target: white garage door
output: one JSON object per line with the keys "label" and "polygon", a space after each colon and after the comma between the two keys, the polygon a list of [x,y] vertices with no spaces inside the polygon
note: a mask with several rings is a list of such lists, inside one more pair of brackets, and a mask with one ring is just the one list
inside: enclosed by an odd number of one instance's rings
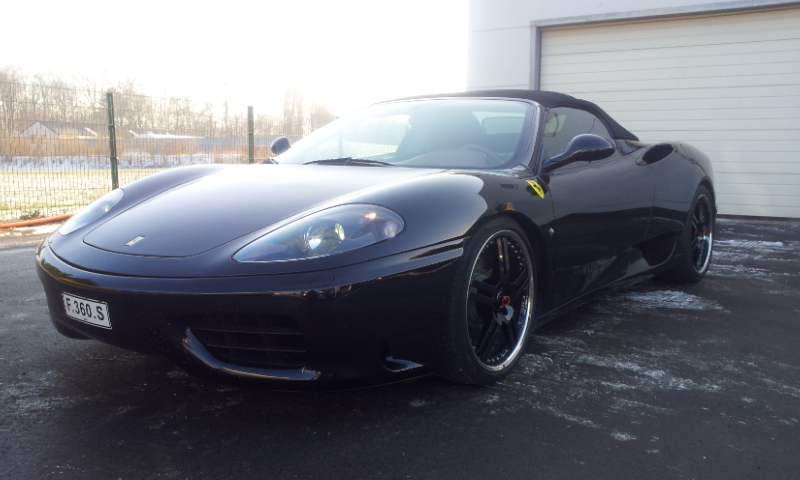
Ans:
{"label": "white garage door", "polygon": [[565,92],[597,103],[645,142],[681,140],[700,148],[710,156],[714,167],[718,205],[722,214],[800,218],[800,7],[754,12],[696,16],[656,20],[545,29],[542,36],[541,89]]}

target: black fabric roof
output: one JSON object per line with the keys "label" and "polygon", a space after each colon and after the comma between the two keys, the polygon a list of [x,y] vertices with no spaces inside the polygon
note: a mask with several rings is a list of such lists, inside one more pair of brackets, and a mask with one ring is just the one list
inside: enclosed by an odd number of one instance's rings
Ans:
{"label": "black fabric roof", "polygon": [[490,97],[517,98],[535,101],[547,109],[554,107],[571,107],[585,110],[599,117],[608,127],[612,136],[617,139],[639,141],[638,137],[633,134],[619,124],[598,106],[591,102],[573,97],[562,93],[548,91],[518,90],[507,89],[503,90],[482,90],[410,97],[402,100],[444,97]]}

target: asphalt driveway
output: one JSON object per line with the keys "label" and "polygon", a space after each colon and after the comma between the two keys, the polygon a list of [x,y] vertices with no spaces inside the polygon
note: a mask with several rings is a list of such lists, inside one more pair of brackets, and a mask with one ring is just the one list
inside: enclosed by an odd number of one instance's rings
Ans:
{"label": "asphalt driveway", "polygon": [[160,358],[135,354],[96,342],[64,339],[50,326],[45,299],[33,270],[33,245],[4,246],[0,255],[0,479],[225,479],[232,478],[417,479],[640,478],[797,479],[800,467],[800,223],[746,222],[722,218],[718,224],[715,258],[707,278],[696,286],[679,286],[649,281],[580,307],[536,332],[521,365],[504,383],[488,388],[467,387],[429,378],[391,386],[341,393],[295,394],[215,386],[192,378]]}

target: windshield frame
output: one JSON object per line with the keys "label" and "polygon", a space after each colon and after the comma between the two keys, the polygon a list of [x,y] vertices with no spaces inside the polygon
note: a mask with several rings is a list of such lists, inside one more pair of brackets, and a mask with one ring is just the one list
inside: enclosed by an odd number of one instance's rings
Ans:
{"label": "windshield frame", "polygon": [[[383,106],[413,103],[442,102],[496,101],[520,103],[524,104],[528,107],[524,112],[525,117],[516,149],[508,161],[496,165],[478,166],[460,166],[424,165],[406,164],[402,162],[394,163],[390,162],[392,167],[464,170],[506,170],[521,165],[528,168],[533,157],[541,117],[542,107],[537,102],[525,99],[509,97],[459,97],[444,96],[395,100],[377,103],[352,112],[333,121],[300,140],[291,148],[274,158],[275,163],[284,164],[325,164],[324,159],[308,160],[304,158],[290,162],[281,162],[281,157],[293,157],[298,147],[303,147],[309,140],[314,141],[319,135],[323,135],[332,127],[340,132],[345,130],[348,126],[339,127],[339,123],[354,125],[357,118],[362,117],[372,108]],[[365,160],[384,161],[383,154],[354,158],[352,162],[330,162],[330,165],[345,166],[365,166],[365,162],[359,163],[358,160]],[[326,138],[330,138],[336,133],[329,133]],[[434,151],[426,155],[434,155]],[[347,119],[354,119],[350,123]],[[381,165],[368,165],[372,167]]]}

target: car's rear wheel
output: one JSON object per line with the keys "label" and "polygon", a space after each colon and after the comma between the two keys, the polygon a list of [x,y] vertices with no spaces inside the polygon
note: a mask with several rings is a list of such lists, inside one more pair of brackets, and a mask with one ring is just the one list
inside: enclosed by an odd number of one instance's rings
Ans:
{"label": "car's rear wheel", "polygon": [[522,356],[532,327],[536,293],[536,264],[528,241],[518,224],[507,218],[499,218],[491,221],[478,228],[467,242],[451,297],[450,314],[444,326],[442,356],[439,373],[446,378],[467,384],[488,385],[506,377]]}
{"label": "car's rear wheel", "polygon": [[707,187],[701,185],[696,192],[684,227],[677,241],[676,252],[676,264],[672,269],[661,276],[664,279],[684,283],[697,283],[704,277],[708,270],[712,256],[713,246],[713,235],[715,219],[712,196]]}

